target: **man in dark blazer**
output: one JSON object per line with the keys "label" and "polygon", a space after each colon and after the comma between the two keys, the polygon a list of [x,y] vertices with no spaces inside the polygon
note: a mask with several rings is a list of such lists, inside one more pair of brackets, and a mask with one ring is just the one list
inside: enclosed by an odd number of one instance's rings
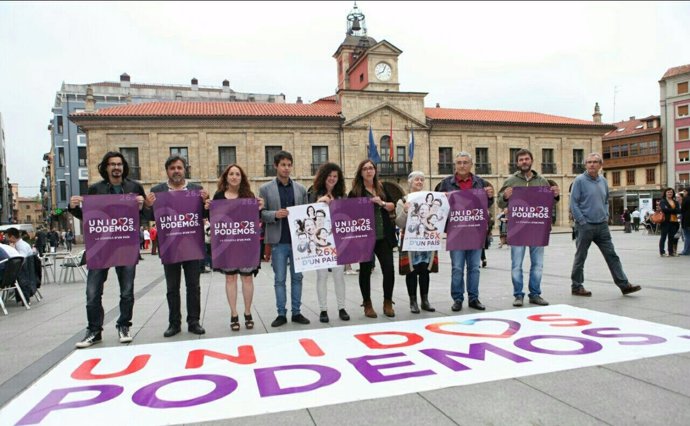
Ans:
{"label": "man in dark blazer", "polygon": [[[201,263],[198,259],[163,265],[167,287],[167,299],[169,310],[169,327],[164,333],[164,337],[171,337],[181,332],[181,308],[180,289],[182,268],[184,270],[186,289],[187,315],[188,332],[199,335],[205,334],[205,330],[200,324],[200,281]],[[174,153],[165,161],[165,168],[168,180],[151,188],[151,192],[147,195],[146,204],[155,208],[156,193],[171,191],[198,190],[202,193],[198,200],[202,205],[208,197],[208,192],[200,185],[186,181],[185,174],[187,167],[187,162],[185,158]],[[148,220],[154,220],[152,212]]]}
{"label": "man in dark blazer", "polygon": [[285,151],[279,151],[274,158],[274,163],[277,173],[277,178],[261,186],[259,195],[264,199],[265,205],[261,213],[261,218],[265,225],[265,244],[271,245],[271,256],[274,275],[274,285],[278,315],[271,325],[273,327],[278,327],[287,323],[286,297],[286,275],[288,259],[290,263],[291,285],[291,305],[292,321],[301,324],[310,324],[309,320],[300,313],[302,284],[302,274],[295,272],[288,218],[288,212],[287,208],[308,203],[307,192],[304,186],[290,179],[293,163],[292,155]]}

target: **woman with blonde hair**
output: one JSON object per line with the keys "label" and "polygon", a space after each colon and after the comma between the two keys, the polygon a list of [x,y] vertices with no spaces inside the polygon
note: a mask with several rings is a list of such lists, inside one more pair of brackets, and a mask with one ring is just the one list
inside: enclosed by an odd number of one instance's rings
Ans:
{"label": "woman with blonde hair", "polygon": [[395,203],[387,201],[393,198],[387,194],[377,176],[377,167],[372,161],[367,159],[360,162],[356,171],[349,197],[367,197],[374,204],[375,220],[376,243],[370,261],[360,263],[359,280],[360,289],[362,296],[365,316],[376,319],[377,315],[373,308],[370,296],[370,290],[371,272],[374,266],[374,255],[378,258],[383,276],[384,301],[383,306],[384,314],[389,317],[395,317],[392,298],[395,279],[393,261],[393,249],[396,245],[395,227],[388,213],[395,211]]}
{"label": "woman with blonde hair", "polygon": [[[406,196],[397,201],[395,223],[401,229],[399,253],[399,275],[405,275],[407,289],[410,302],[410,311],[413,313],[420,313],[420,308],[417,301],[417,285],[419,282],[419,287],[421,299],[421,309],[429,312],[433,312],[436,310],[429,304],[428,297],[430,278],[430,272],[438,272],[438,256],[436,251],[418,252],[411,252],[403,251],[402,249],[407,222],[408,213],[414,206],[408,201]],[[425,179],[424,173],[420,171],[413,171],[408,175],[409,193],[413,193],[423,190]],[[433,194],[429,193],[426,200],[431,196],[433,204]]]}
{"label": "woman with blonde hair", "polygon": [[[237,310],[237,297],[238,293],[237,284],[237,275],[240,275],[242,283],[242,292],[244,303],[244,320],[246,329],[253,329],[254,323],[251,312],[251,306],[253,298],[254,285],[253,284],[253,277],[256,276],[260,267],[260,259],[257,257],[257,265],[252,267],[240,268],[232,270],[228,270],[220,269],[219,271],[226,275],[225,283],[226,295],[231,312],[231,331],[240,331],[239,316]],[[218,183],[216,192],[212,200],[248,198],[257,198],[259,201],[259,209],[263,208],[263,201],[260,197],[256,197],[251,190],[247,176],[241,167],[236,164],[230,164],[220,177]],[[210,208],[210,199],[205,207]]]}

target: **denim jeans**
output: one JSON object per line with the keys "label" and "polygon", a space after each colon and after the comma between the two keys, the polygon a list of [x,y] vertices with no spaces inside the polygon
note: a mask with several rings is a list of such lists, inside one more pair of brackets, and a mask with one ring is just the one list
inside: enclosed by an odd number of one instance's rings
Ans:
{"label": "denim jeans", "polygon": [[[102,297],[104,284],[107,279],[109,268],[107,269],[92,269],[88,270],[87,278],[86,295],[87,302],[86,307],[87,312],[88,328],[90,331],[99,332],[103,330],[104,312],[102,301]],[[130,327],[133,313],[134,297],[133,291],[136,266],[120,266],[115,268],[119,283],[120,289],[120,315],[116,323],[117,327],[124,326]]]}
{"label": "denim jeans", "polygon": [[573,291],[583,287],[584,279],[584,266],[591,243],[594,242],[599,248],[606,262],[615,284],[622,289],[628,286],[628,279],[623,270],[622,265],[613,245],[610,232],[607,223],[599,224],[587,224],[583,225],[577,224],[578,235],[576,241],[576,251],[571,274],[571,286]]}
{"label": "denim jeans", "polygon": [[164,265],[164,270],[167,287],[167,293],[166,293],[169,310],[169,324],[178,327],[181,325],[181,303],[180,292],[182,269],[184,269],[184,273],[186,289],[186,298],[187,316],[186,321],[188,325],[199,323],[200,319],[200,274],[201,264],[199,260],[188,261]]}
{"label": "denim jeans", "polygon": [[480,273],[481,249],[475,250],[451,250],[450,253],[452,267],[451,290],[451,296],[454,301],[464,301],[465,286],[464,273],[466,264],[467,274],[467,291],[469,301],[477,300],[479,296],[479,281]]}
{"label": "denim jeans", "polygon": [[274,287],[276,298],[276,306],[278,315],[285,316],[287,312],[286,307],[287,298],[286,289],[286,280],[288,259],[290,264],[291,286],[291,311],[293,316],[300,313],[301,302],[302,282],[303,277],[301,273],[296,273],[294,267],[294,259],[292,252],[291,244],[276,244],[271,246],[271,260],[274,273]]}
{"label": "denim jeans", "polygon": [[540,285],[542,277],[544,258],[544,247],[511,246],[511,267],[512,281],[514,290],[513,297],[524,297],[523,286],[523,270],[522,265],[526,251],[529,249],[530,257],[529,292],[529,299],[541,295]]}
{"label": "denim jeans", "polygon": [[690,255],[690,227],[683,227],[682,230],[684,238],[684,248],[682,252],[679,254],[686,255]]}

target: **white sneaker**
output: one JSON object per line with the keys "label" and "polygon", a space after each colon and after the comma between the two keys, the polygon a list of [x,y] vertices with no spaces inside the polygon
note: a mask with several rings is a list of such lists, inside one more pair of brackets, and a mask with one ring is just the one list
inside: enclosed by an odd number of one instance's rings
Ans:
{"label": "white sneaker", "polygon": [[129,328],[128,326],[120,326],[119,328],[118,326],[118,331],[119,339],[120,343],[128,343],[132,341],[133,339],[130,333]]}

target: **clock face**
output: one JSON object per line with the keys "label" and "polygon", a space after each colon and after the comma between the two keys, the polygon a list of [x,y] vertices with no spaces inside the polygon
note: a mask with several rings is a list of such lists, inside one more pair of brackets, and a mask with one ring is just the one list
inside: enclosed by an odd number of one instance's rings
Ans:
{"label": "clock face", "polygon": [[375,70],[375,75],[379,81],[389,81],[392,75],[392,70],[390,65],[384,62],[381,62],[376,65]]}

